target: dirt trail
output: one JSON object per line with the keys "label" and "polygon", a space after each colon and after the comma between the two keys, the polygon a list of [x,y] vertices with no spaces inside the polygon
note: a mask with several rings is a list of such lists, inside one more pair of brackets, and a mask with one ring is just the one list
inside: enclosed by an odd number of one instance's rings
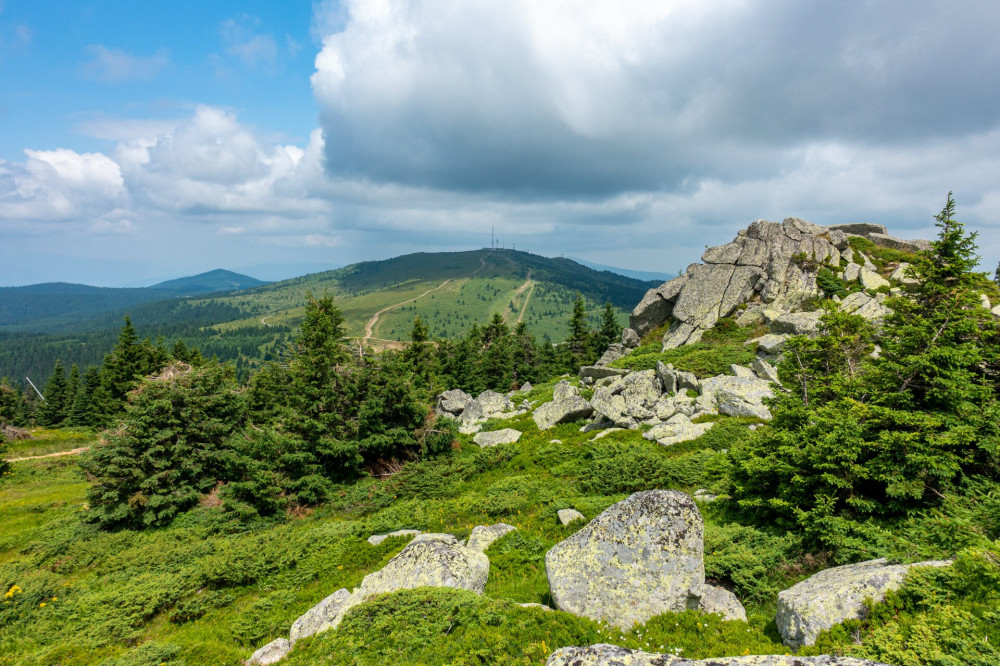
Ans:
{"label": "dirt trail", "polygon": [[[375,313],[367,323],[362,341],[379,340],[374,337],[379,318],[385,313],[396,308],[419,299],[427,295],[440,289],[453,280],[453,277],[444,281],[436,287],[428,290],[417,296],[386,307]],[[480,258],[481,263],[480,267],[467,277],[472,277],[486,267],[485,258]]]}
{"label": "dirt trail", "polygon": [[530,288],[516,320],[516,323],[521,323],[525,314],[533,292],[536,283],[531,280],[531,273],[529,269],[526,281],[524,284],[519,287],[514,296],[514,300],[522,295],[526,290]]}
{"label": "dirt trail", "polygon": [[79,454],[87,451],[91,447],[81,447],[71,450],[41,455],[8,459],[7,462],[16,462],[40,459],[66,456]]}

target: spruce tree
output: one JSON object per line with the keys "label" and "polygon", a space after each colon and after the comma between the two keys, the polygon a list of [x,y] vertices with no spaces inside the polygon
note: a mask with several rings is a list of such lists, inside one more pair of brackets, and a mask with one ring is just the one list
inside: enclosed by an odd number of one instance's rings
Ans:
{"label": "spruce tree", "polygon": [[73,405],[81,387],[80,385],[81,379],[79,369],[75,363],[71,367],[67,385],[66,399],[63,407],[63,411],[67,418],[68,418],[72,410]]}
{"label": "spruce tree", "polygon": [[611,345],[619,340],[621,332],[614,307],[611,302],[606,302],[601,318],[601,325],[595,337],[595,351],[599,356]]}
{"label": "spruce tree", "polygon": [[69,413],[69,425],[79,427],[94,427],[100,424],[96,408],[97,400],[95,393],[101,389],[101,382],[99,368],[91,367],[85,372],[80,384],[80,388],[76,395]]}
{"label": "spruce tree", "polygon": [[37,417],[40,424],[45,426],[56,427],[62,424],[66,417],[65,405],[67,400],[68,386],[64,368],[61,361],[57,360],[43,392],[45,398],[38,410]]}
{"label": "spruce tree", "polygon": [[415,377],[422,386],[429,387],[433,373],[433,345],[429,342],[430,334],[427,326],[418,314],[414,319],[410,343],[406,349],[404,357]]}
{"label": "spruce tree", "polygon": [[573,304],[573,310],[569,325],[569,337],[567,341],[567,345],[571,355],[573,365],[585,364],[591,355],[590,344],[590,332],[587,323],[585,303],[582,295],[578,293]]}

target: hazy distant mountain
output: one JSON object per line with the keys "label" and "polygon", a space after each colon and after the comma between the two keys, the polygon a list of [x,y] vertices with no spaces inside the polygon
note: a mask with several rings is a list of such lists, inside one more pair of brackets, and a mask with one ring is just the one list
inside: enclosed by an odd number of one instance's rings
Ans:
{"label": "hazy distant mountain", "polygon": [[600,271],[606,271],[644,281],[652,281],[663,282],[678,276],[671,274],[658,272],[633,270],[600,264],[575,257],[569,257],[574,261],[587,267]]}
{"label": "hazy distant mountain", "polygon": [[266,282],[249,276],[222,269],[218,269],[193,276],[169,280],[152,285],[149,289],[172,292],[178,295],[193,295],[223,291],[229,291],[240,290],[264,285]]}

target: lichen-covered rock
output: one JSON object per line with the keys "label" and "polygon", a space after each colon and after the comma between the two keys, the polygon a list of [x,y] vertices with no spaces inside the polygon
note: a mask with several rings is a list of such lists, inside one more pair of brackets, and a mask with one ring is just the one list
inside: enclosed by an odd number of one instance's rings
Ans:
{"label": "lichen-covered rock", "polygon": [[562,509],[557,511],[557,516],[561,524],[565,526],[569,525],[569,524],[578,520],[586,520],[585,515],[574,509]]}
{"label": "lichen-covered rock", "polygon": [[437,410],[439,414],[460,415],[465,409],[468,404],[473,401],[472,397],[460,389],[453,389],[442,393],[437,396]]}
{"label": "lichen-covered rock", "polygon": [[700,587],[696,594],[698,600],[695,609],[706,613],[715,613],[720,615],[726,620],[746,621],[747,617],[744,607],[735,595],[730,590],[706,584]]}
{"label": "lichen-covered rock", "polygon": [[890,313],[890,309],[873,298],[862,292],[855,292],[850,294],[843,299],[838,307],[845,312],[861,316],[870,321],[877,324]]}
{"label": "lichen-covered rock", "polygon": [[827,569],[779,593],[776,623],[785,644],[794,648],[804,645],[813,645],[820,632],[848,619],[866,617],[865,600],[870,598],[877,602],[882,600],[887,592],[900,587],[907,572],[914,566],[948,566],[950,561],[932,561],[906,565],[890,565],[884,558],[870,561]]}
{"label": "lichen-covered rock", "polygon": [[854,282],[859,279],[862,268],[863,267],[858,264],[851,262],[845,267],[844,271],[843,280],[847,282]]}
{"label": "lichen-covered rock", "polygon": [[897,267],[890,276],[890,281],[908,285],[918,284],[920,279],[910,276],[909,270],[912,266],[907,262],[900,262]]}
{"label": "lichen-covered rock", "polygon": [[637,493],[607,509],[574,535],[554,546],[546,555],[546,571],[552,597],[558,609],[612,624],[627,629],[660,613],[685,610],[693,592],[704,583],[703,545],[703,522],[696,505],[688,495],[676,491],[654,490]]}
{"label": "lichen-covered rock", "polygon": [[408,529],[403,529],[401,530],[397,530],[386,534],[374,535],[370,536],[367,540],[368,543],[372,545],[379,545],[386,539],[390,537],[417,535],[421,534],[422,530]]}
{"label": "lichen-covered rock", "polygon": [[824,313],[817,311],[807,312],[785,313],[781,315],[771,323],[770,328],[772,333],[780,334],[801,335],[813,335],[817,333],[819,326],[819,318]]}
{"label": "lichen-covered rock", "polygon": [[291,647],[299,640],[316,634],[334,627],[338,624],[346,609],[350,606],[351,592],[344,587],[325,598],[301,616],[292,624],[288,641]]}
{"label": "lichen-covered rock", "polygon": [[473,438],[474,443],[482,447],[489,447],[501,444],[513,443],[518,441],[522,433],[517,430],[509,428],[499,430],[476,433]]}
{"label": "lichen-covered rock", "polygon": [[756,379],[757,376],[750,368],[736,364],[730,364],[730,370],[731,374],[736,377],[750,379]]}
{"label": "lichen-covered rock", "polygon": [[639,334],[633,328],[626,328],[622,330],[621,343],[626,349],[633,349],[639,346],[640,342],[641,342]]}
{"label": "lichen-covered rock", "polygon": [[763,336],[749,340],[746,344],[756,343],[758,351],[771,355],[776,355],[781,353],[787,341],[791,336],[787,334],[776,334],[770,333]]}
{"label": "lichen-covered rock", "polygon": [[752,369],[756,375],[758,377],[763,380],[780,385],[780,380],[778,376],[777,371],[772,365],[762,358],[757,358],[753,364]]}
{"label": "lichen-covered rock", "polygon": [[833,230],[838,230],[853,235],[866,236],[873,233],[883,234],[887,234],[887,228],[883,225],[873,223],[859,222],[847,223],[828,225],[826,229]]}
{"label": "lichen-covered rock", "polygon": [[790,655],[753,655],[733,657],[724,657],[695,660],[684,659],[671,654],[658,654],[629,649],[609,644],[598,644],[584,647],[563,647],[551,654],[546,662],[546,666],[890,666],[882,663],[858,658],[827,656],[801,657]]}
{"label": "lichen-covered rock", "polygon": [[772,385],[768,382],[757,378],[743,378],[721,375],[707,379],[702,382],[702,395],[714,396],[717,403],[719,413],[734,416],[754,416],[763,420],[770,420],[771,414],[769,410],[763,403],[763,399],[773,397]]}
{"label": "lichen-covered rock", "polygon": [[669,394],[682,393],[688,389],[699,390],[699,382],[696,376],[692,373],[675,369],[672,364],[663,364],[662,361],[657,361],[656,372],[661,384],[664,393]]}
{"label": "lichen-covered rock", "polygon": [[588,417],[594,412],[593,408],[587,400],[577,395],[561,400],[554,400],[544,404],[535,409],[531,416],[540,430],[546,430],[558,424],[569,422]]}
{"label": "lichen-covered rock", "polygon": [[489,560],[483,553],[459,544],[453,535],[426,533],[417,537],[380,570],[366,576],[352,598],[358,603],[379,594],[425,586],[459,588],[482,594],[486,585],[489,568]]}
{"label": "lichen-covered rock", "polygon": [[873,270],[866,267],[863,267],[860,271],[859,278],[860,282],[865,289],[875,290],[884,287],[889,287],[890,283]]}
{"label": "lichen-covered rock", "polygon": [[581,366],[579,372],[579,377],[582,379],[598,380],[610,377],[620,377],[628,374],[631,371],[621,368],[613,368],[597,365],[592,366]]}
{"label": "lichen-covered rock", "polygon": [[476,398],[467,404],[461,416],[461,422],[466,423],[480,422],[507,412],[513,412],[514,404],[507,396],[487,389]]}
{"label": "lichen-covered rock", "polygon": [[884,233],[870,233],[866,235],[875,245],[888,248],[916,254],[930,249],[931,245],[930,241],[922,239],[915,239],[911,240],[894,237]]}
{"label": "lichen-covered rock", "polygon": [[277,663],[286,656],[291,649],[289,641],[283,638],[278,638],[257,650],[252,655],[245,663],[249,665],[259,665],[263,666]]}
{"label": "lichen-covered rock", "polygon": [[579,395],[579,389],[564,379],[559,382],[554,386],[553,393],[553,400],[562,400]]}
{"label": "lichen-covered rock", "polygon": [[484,552],[497,540],[508,533],[517,529],[515,526],[503,523],[500,523],[489,526],[476,526],[472,531],[466,543],[466,547],[480,552]]}
{"label": "lichen-covered rock", "polygon": [[669,320],[677,297],[688,278],[685,274],[646,292],[643,298],[630,315],[630,326],[640,337]]}
{"label": "lichen-covered rock", "polygon": [[649,440],[654,441],[664,446],[668,446],[682,442],[691,440],[701,436],[715,425],[715,422],[700,423],[695,424],[685,415],[677,412],[664,423],[655,426],[643,433],[643,437]]}
{"label": "lichen-covered rock", "polygon": [[596,363],[597,366],[605,366],[625,356],[628,351],[621,343],[612,343],[607,349]]}

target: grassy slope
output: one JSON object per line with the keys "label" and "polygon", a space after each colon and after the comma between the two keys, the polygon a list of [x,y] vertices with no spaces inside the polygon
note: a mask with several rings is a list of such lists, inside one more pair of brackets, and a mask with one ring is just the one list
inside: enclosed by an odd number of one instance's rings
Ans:
{"label": "grassy slope", "polygon": [[[750,622],[728,622],[693,612],[661,615],[627,633],[567,614],[517,606],[524,602],[550,603],[543,554],[583,525],[560,526],[555,511],[572,506],[591,518],[630,493],[647,488],[712,489],[724,473],[722,451],[748,435],[747,422],[725,418],[701,439],[664,449],[633,431],[616,432],[599,440],[580,432],[578,422],[540,433],[529,416],[487,424],[487,428],[515,427],[525,433],[517,444],[479,450],[466,436],[449,456],[410,465],[394,477],[342,486],[335,502],[297,518],[246,526],[234,524],[211,501],[160,530],[104,533],[85,523],[87,482],[71,456],[15,463],[13,474],[0,482],[0,594],[12,593],[0,603],[0,664],[85,664],[124,665],[238,664],[260,645],[285,634],[298,616],[336,589],[357,586],[365,575],[380,568],[407,543],[407,538],[390,539],[375,548],[366,543],[367,535],[405,528],[450,532],[463,539],[476,524],[511,523],[519,528],[488,549],[492,568],[484,597],[453,590],[415,590],[363,604],[350,613],[341,628],[299,643],[288,664],[479,663],[543,664],[549,652],[561,646],[609,642],[630,647],[674,652],[693,657],[783,652],[773,621],[777,592],[826,564],[802,553],[796,538],[738,524],[717,504],[704,505],[706,570],[710,581],[731,587],[745,603]],[[932,655],[938,635],[953,641],[982,641],[973,652],[991,657],[985,642],[1000,643],[994,590],[985,602],[971,600],[924,612],[897,612],[874,627],[882,642],[910,656],[914,645]],[[78,447],[82,438],[49,431],[32,443],[19,443],[17,453]],[[854,650],[851,628],[825,639],[825,650]],[[533,401],[552,396],[552,381],[525,396]],[[908,657],[892,663],[930,664]]]}
{"label": "grassy slope", "polygon": [[[475,654],[488,654],[487,662],[540,663],[558,645],[610,640],[606,628],[568,614],[518,607],[509,602],[549,602],[543,559],[545,551],[583,525],[561,527],[554,512],[569,505],[592,517],[636,488],[676,486],[686,490],[709,482],[702,467],[725,442],[725,436],[668,450],[644,440],[635,432],[616,433],[594,443],[572,423],[541,434],[526,416],[514,422],[496,422],[495,427],[515,426],[525,432],[519,444],[482,450],[467,442],[450,456],[414,465],[390,480],[366,480],[344,488],[339,502],[299,519],[258,525],[249,530],[230,523],[219,508],[201,507],[164,529],[144,532],[103,533],[82,522],[87,484],[72,457],[15,463],[13,475],[0,484],[0,586],[6,591],[17,584],[22,590],[0,605],[0,663],[102,663],[103,659],[130,659],[106,663],[237,663],[264,642],[286,633],[293,619],[334,590],[359,584],[362,577],[384,565],[408,540],[394,538],[375,548],[365,542],[369,534],[411,527],[466,536],[474,525],[505,521],[520,528],[490,549],[491,569],[485,601],[450,592],[408,597],[406,610],[441,606],[462,616],[466,624],[449,638],[419,635],[434,628],[415,626],[396,636],[411,652],[400,663],[425,663],[425,650],[437,644],[465,664]],[[686,613],[656,629],[624,634],[615,641],[639,647],[651,640],[699,655],[715,650],[767,652],[778,649],[773,628],[773,598],[749,606],[752,624],[726,623]],[[379,663],[379,652],[358,647],[373,642],[362,627],[303,644],[298,663],[308,663],[309,655],[340,655],[333,660]],[[692,627],[708,623],[712,639],[708,644]],[[33,445],[44,449],[56,434],[49,433]],[[79,438],[62,438],[64,449],[79,446]],[[551,393],[550,385],[539,387],[530,397]],[[745,425],[733,424],[730,433],[746,431]],[[638,462],[648,471],[627,471]]]}
{"label": "grassy slope", "polygon": [[596,327],[605,300],[615,303],[621,323],[625,322],[632,306],[651,285],[605,272],[596,272],[564,259],[549,259],[522,252],[480,250],[467,252],[430,254],[418,253],[379,262],[365,262],[334,271],[310,275],[262,287],[222,299],[208,299],[266,312],[262,317],[254,316],[225,324],[224,328],[299,323],[306,293],[333,293],[344,315],[349,336],[362,336],[366,324],[377,311],[402,303],[382,315],[372,336],[386,339],[407,340],[415,316],[419,315],[427,322],[434,337],[451,337],[462,334],[472,323],[485,324],[495,312],[502,314],[513,324],[521,314],[535,336],[549,335],[555,342],[566,337],[566,325],[578,290],[587,300],[592,326]]}

